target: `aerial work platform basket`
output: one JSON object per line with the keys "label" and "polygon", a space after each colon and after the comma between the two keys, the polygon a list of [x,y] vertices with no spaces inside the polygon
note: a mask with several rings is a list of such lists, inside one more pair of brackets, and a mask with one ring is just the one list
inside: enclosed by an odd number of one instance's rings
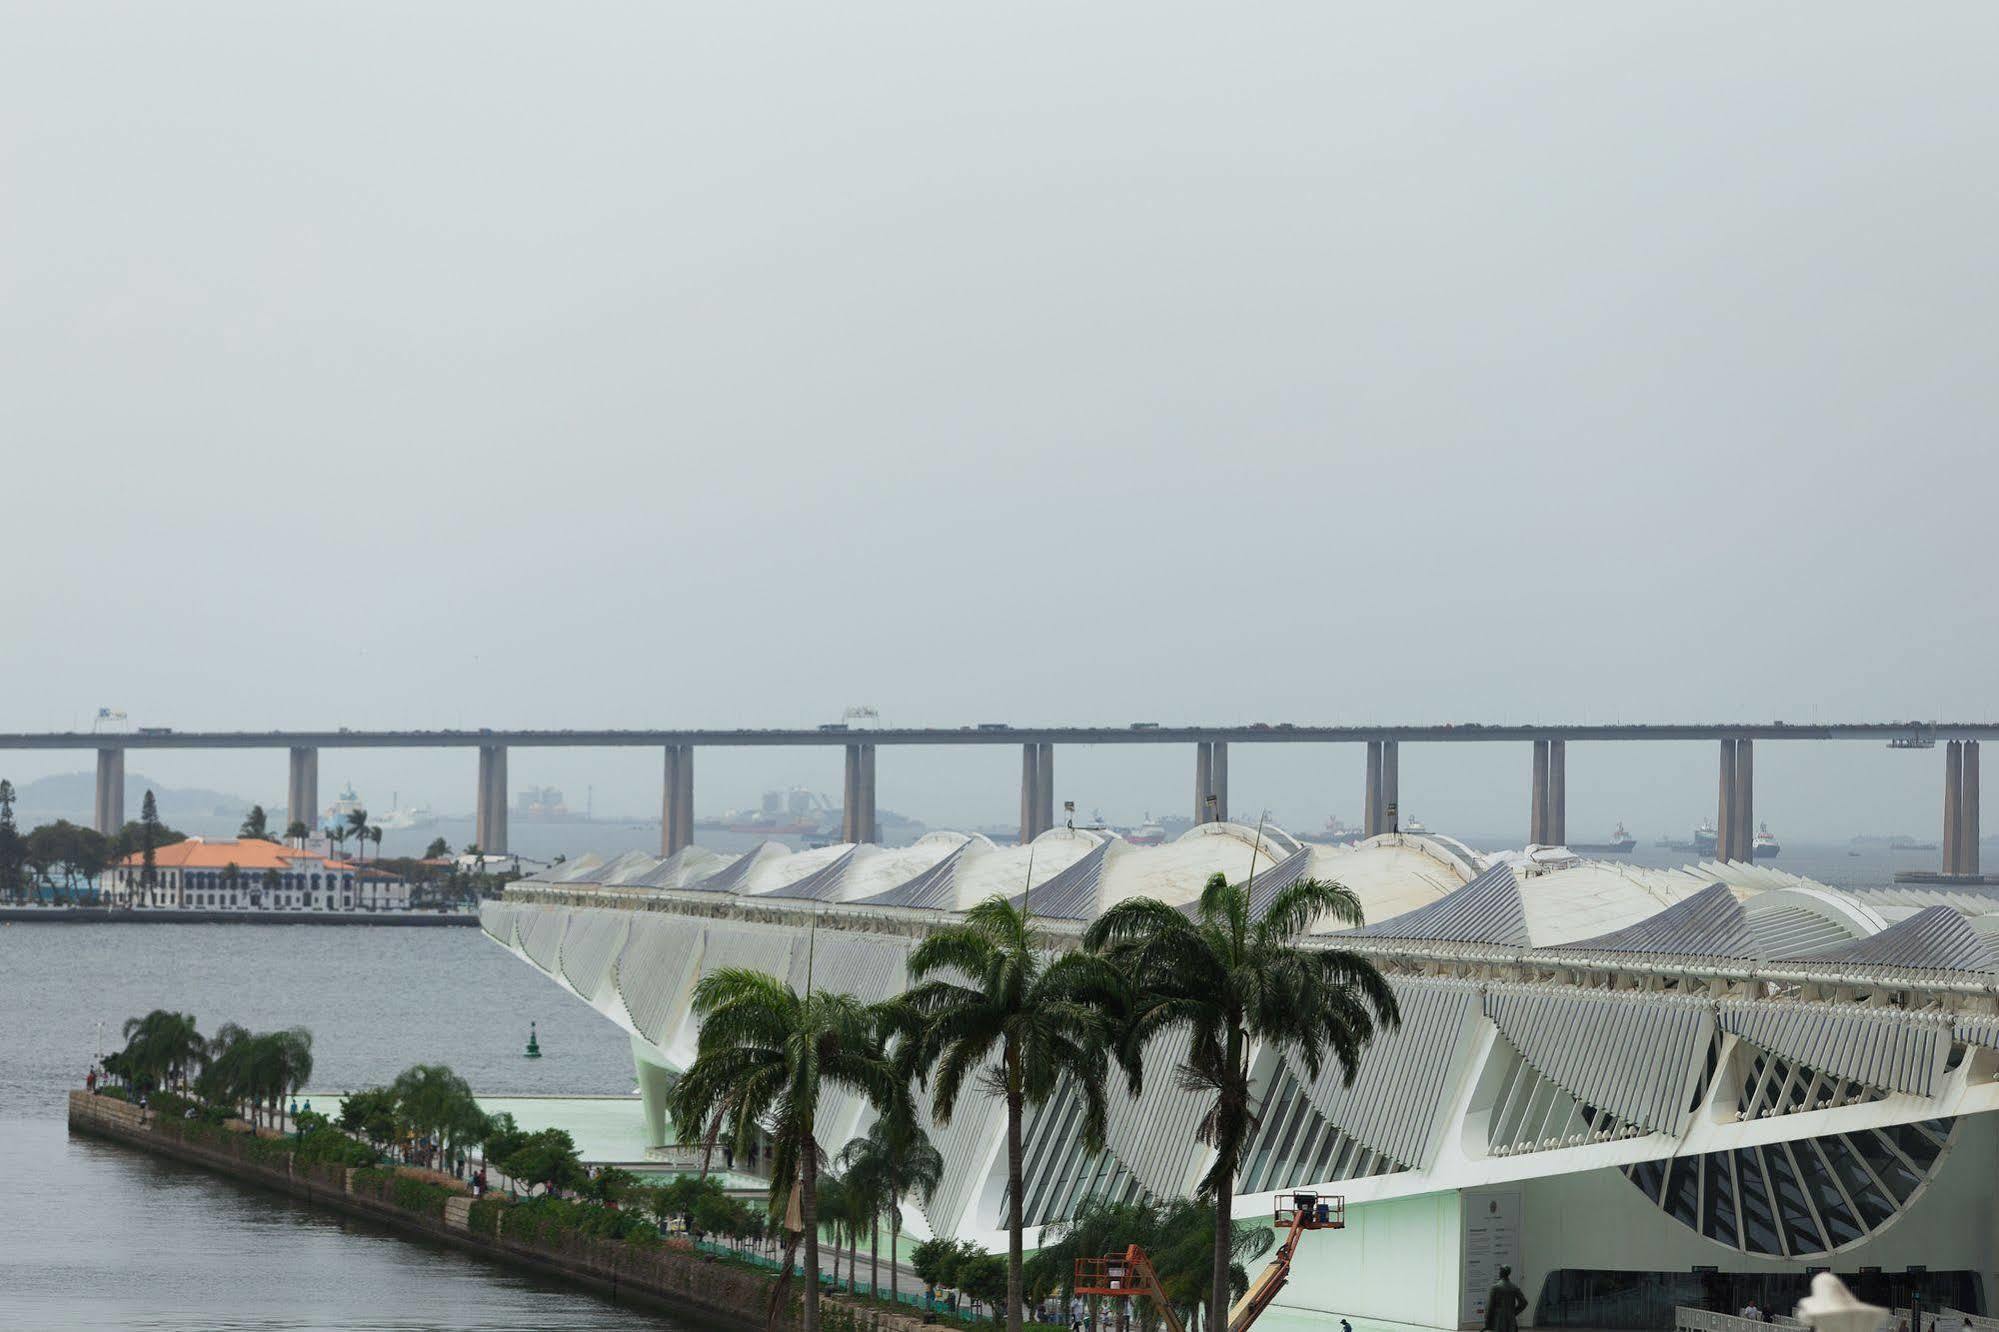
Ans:
{"label": "aerial work platform basket", "polygon": [[[1280,1234],[1279,1248],[1269,1263],[1254,1279],[1229,1313],[1227,1332],[1246,1332],[1287,1283],[1298,1242],[1307,1230],[1344,1228],[1344,1198],[1301,1191],[1279,1196],[1273,1206],[1273,1222]],[[1129,1245],[1121,1254],[1077,1258],[1071,1293],[1082,1296],[1145,1297],[1152,1299],[1170,1332],[1185,1332],[1182,1323],[1165,1297],[1152,1264],[1141,1246]]]}

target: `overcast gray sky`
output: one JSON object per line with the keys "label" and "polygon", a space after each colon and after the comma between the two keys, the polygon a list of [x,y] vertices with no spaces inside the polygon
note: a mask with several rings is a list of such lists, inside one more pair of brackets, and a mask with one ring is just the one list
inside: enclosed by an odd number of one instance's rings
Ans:
{"label": "overcast gray sky", "polygon": [[[8,565],[0,585],[0,728],[64,728],[111,704],[141,723],[192,727],[800,724],[870,702],[891,722],[1992,717],[1992,537],[1999,10],[1988,4],[1148,4],[0,5],[0,458]],[[1896,826],[1933,834],[1941,762],[1880,749],[1758,752],[1759,813],[1802,835]],[[1682,827],[1712,805],[1712,753],[1704,746],[1572,753],[1571,833],[1621,818]],[[1436,824],[1524,826],[1526,752],[1405,754],[1403,805]],[[971,752],[883,760],[881,803],[943,822],[1007,818],[1018,756]],[[1359,811],[1359,754],[1304,749],[1236,757],[1235,800],[1297,822]],[[1191,755],[1138,749],[1060,757],[1061,794],[1119,817],[1189,804]],[[517,755],[513,780],[596,787],[598,805],[656,806],[657,754]],[[330,756],[323,775],[469,808],[471,756]],[[704,755],[703,812],[790,780],[838,790],[835,753]],[[281,756],[148,756],[158,779],[282,797]],[[75,756],[11,755],[16,780],[79,766]]]}

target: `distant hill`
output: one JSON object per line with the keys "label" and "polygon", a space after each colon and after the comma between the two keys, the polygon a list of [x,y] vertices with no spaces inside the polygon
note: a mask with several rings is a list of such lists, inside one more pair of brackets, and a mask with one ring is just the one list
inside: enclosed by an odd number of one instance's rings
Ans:
{"label": "distant hill", "polygon": [[[176,788],[163,785],[145,776],[127,772],[125,803],[128,818],[136,818],[146,790],[153,790],[162,820],[170,825],[209,824],[219,819],[236,825],[254,802],[234,794],[201,788]],[[47,776],[16,786],[17,817],[24,824],[64,817],[77,822],[89,822],[95,803],[95,776],[90,771]]]}

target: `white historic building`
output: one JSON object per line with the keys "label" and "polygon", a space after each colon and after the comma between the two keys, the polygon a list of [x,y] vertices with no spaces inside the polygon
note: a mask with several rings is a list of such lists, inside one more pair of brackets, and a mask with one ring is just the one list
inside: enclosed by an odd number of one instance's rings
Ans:
{"label": "white historic building", "polygon": [[[1212,871],[1253,878],[1260,899],[1302,875],[1341,880],[1361,897],[1368,925],[1315,939],[1368,953],[1396,987],[1404,1024],[1372,1044],[1351,1087],[1332,1071],[1314,1079],[1267,1050],[1256,1063],[1261,1120],[1241,1170],[1238,1217],[1268,1217],[1274,1194],[1307,1186],[1347,1198],[1347,1229],[1312,1235],[1269,1323],[1441,1328],[1476,1326],[1496,1266],[1511,1263],[1540,1327],[1670,1327],[1674,1305],[1788,1309],[1812,1269],[1831,1266],[1874,1303],[1989,1311],[1999,1249],[1999,891],[1963,886],[1838,891],[1763,866],[1710,863],[1667,872],[1591,860],[1551,867],[1491,861],[1446,838],[1389,835],[1342,847],[1304,845],[1274,830],[1211,822],[1164,846],[1140,848],[1103,834],[1056,828],[1023,848],[942,832],[900,849],[847,845],[795,853],[770,845],[735,858],[692,847],[671,857],[581,858],[514,885],[481,912],[486,933],[629,1031],[654,1140],[668,1078],[694,1051],[689,991],[700,975],[724,965],[755,966],[789,979],[879,999],[903,988],[906,951],[931,926],[994,892],[1020,893],[1033,863],[1031,907],[1058,948],[1109,904],[1136,894],[1190,903]],[[1105,1151],[1086,1150],[1073,1096],[1036,1110],[1026,1132],[1028,1243],[1088,1195],[1187,1194],[1207,1165],[1193,1131],[1203,1105],[1174,1084],[1177,1052],[1165,1037],[1149,1051],[1146,1093],[1114,1100]],[[1000,1109],[972,1098],[935,1136],[948,1176],[911,1228],[1003,1245]],[[822,1109],[820,1136],[829,1153],[866,1127],[866,1107],[837,1096]]]}
{"label": "white historic building", "polygon": [[106,869],[99,879],[100,893],[109,905],[152,911],[235,911],[247,913],[302,912],[326,913],[404,911],[411,907],[411,885],[398,875],[331,856],[322,850],[261,840],[192,837],[155,849],[152,875],[148,878],[142,853],[134,852]]}

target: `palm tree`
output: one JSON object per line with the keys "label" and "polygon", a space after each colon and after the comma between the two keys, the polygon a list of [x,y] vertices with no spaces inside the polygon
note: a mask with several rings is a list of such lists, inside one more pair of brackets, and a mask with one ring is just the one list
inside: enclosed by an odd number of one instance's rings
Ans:
{"label": "palm tree", "polygon": [[870,1294],[878,1294],[879,1225],[884,1213],[889,1221],[891,1237],[890,1272],[891,1302],[899,1301],[898,1257],[902,1199],[915,1196],[927,1204],[942,1180],[943,1159],[917,1122],[905,1099],[889,1114],[877,1118],[866,1135],[849,1143],[838,1159],[848,1182],[870,1199],[871,1249]]}
{"label": "palm tree", "polygon": [[241,868],[236,862],[230,861],[224,867],[221,877],[225,890],[232,893],[236,891],[241,875]]}
{"label": "palm tree", "polygon": [[349,833],[349,829],[343,825],[329,825],[324,831],[335,847],[337,852],[344,850],[344,845]]}
{"label": "palm tree", "polygon": [[[844,1238],[851,1241],[856,1200],[846,1178],[827,1170],[822,1170],[817,1183],[816,1207],[819,1220],[824,1224],[832,1249],[832,1283],[837,1290],[840,1284],[840,1248]],[[849,1289],[853,1279],[853,1265],[850,1258],[848,1273]]]}
{"label": "palm tree", "polygon": [[934,1075],[933,1113],[939,1125],[948,1124],[967,1078],[975,1078],[987,1094],[1004,1100],[1006,1119],[1008,1267],[1007,1278],[1007,1332],[1020,1332],[1023,1315],[1022,1259],[1023,1123],[1026,1108],[1046,1104],[1067,1076],[1085,1099],[1085,1141],[1096,1147],[1103,1139],[1106,1075],[1114,1053],[1135,1088],[1138,1069],[1114,1040],[1122,1015],[1121,975],[1101,957],[1076,951],[1049,961],[1033,942],[1027,910],[996,894],[970,909],[961,923],[937,930],[911,951],[907,971],[918,984],[902,1000],[915,1025],[904,1056],[916,1076]]}
{"label": "palm tree", "polygon": [[143,1088],[184,1085],[203,1061],[207,1049],[192,1015],[162,1009],[128,1019],[124,1025],[126,1066],[132,1079]]}
{"label": "palm tree", "polygon": [[367,810],[363,808],[356,808],[349,811],[346,816],[345,831],[356,838],[357,851],[361,853],[360,858],[364,860],[369,827]]}
{"label": "palm tree", "polygon": [[310,836],[310,829],[304,821],[294,818],[287,825],[285,836],[287,841],[304,839]]}
{"label": "palm tree", "polygon": [[282,879],[278,870],[274,868],[266,868],[261,877],[261,885],[264,892],[270,895],[270,901],[274,903],[276,895],[282,886]]}
{"label": "palm tree", "polygon": [[239,829],[238,838],[250,840],[268,840],[268,817],[262,805],[253,805]]}
{"label": "palm tree", "polygon": [[382,839],[382,830],[380,826],[372,825],[367,830],[367,840],[373,844],[378,861],[380,858],[380,847]]}
{"label": "palm tree", "polygon": [[695,1059],[673,1089],[670,1107],[675,1123],[701,1125],[716,1109],[725,1109],[736,1150],[744,1153],[761,1130],[771,1140],[771,1215],[782,1217],[795,1190],[805,1253],[802,1332],[819,1332],[817,1205],[820,1147],[812,1132],[821,1092],[840,1089],[863,1096],[878,1109],[892,1102],[896,1077],[879,1039],[887,1015],[848,995],[812,988],[802,995],[774,977],[746,968],[722,968],[702,978],[694,989],[692,1008],[701,1024]]}
{"label": "palm tree", "polygon": [[1215,1214],[1207,1326],[1216,1332],[1227,1327],[1232,1201],[1240,1157],[1257,1122],[1250,1087],[1251,1056],[1256,1049],[1291,1054],[1316,1078],[1327,1052],[1339,1061],[1349,1083],[1376,1028],[1399,1026],[1399,1012],[1392,989],[1365,957],[1347,950],[1306,948],[1300,939],[1320,919],[1359,926],[1364,915],[1354,892],[1337,882],[1302,879],[1281,890],[1260,915],[1253,914],[1249,887],[1217,873],[1207,883],[1193,916],[1151,898],[1130,898],[1113,906],[1089,926],[1085,946],[1108,957],[1124,971],[1136,996],[1126,1039],[1137,1050],[1162,1031],[1185,1030],[1191,1049],[1178,1074],[1182,1085],[1215,1097],[1200,1126],[1200,1138],[1215,1149],[1215,1161],[1201,1183]]}

